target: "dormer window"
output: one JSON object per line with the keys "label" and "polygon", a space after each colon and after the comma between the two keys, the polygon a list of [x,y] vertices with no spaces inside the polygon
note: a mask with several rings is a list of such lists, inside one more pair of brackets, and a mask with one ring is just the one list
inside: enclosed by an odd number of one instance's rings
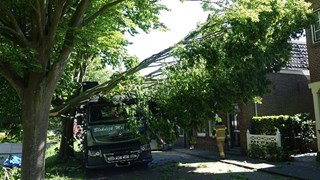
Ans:
{"label": "dormer window", "polygon": [[315,43],[320,42],[320,11],[318,11],[316,12],[317,18],[316,22],[313,26],[312,24],[312,30],[313,42]]}

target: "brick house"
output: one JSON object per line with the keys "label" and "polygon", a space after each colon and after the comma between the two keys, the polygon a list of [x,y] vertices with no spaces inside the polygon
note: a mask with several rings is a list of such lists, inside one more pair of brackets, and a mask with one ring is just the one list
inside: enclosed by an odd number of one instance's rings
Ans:
{"label": "brick house", "polygon": [[[263,97],[262,104],[246,103],[248,104],[234,105],[238,113],[234,114],[228,114],[220,115],[227,126],[230,136],[230,140],[228,144],[226,144],[227,149],[238,149],[242,154],[246,154],[246,132],[249,128],[252,117],[256,115],[262,116],[269,115],[284,115],[282,114],[293,115],[299,113],[309,113],[314,120],[314,116],[312,99],[312,95],[308,85],[310,79],[308,61],[307,49],[305,44],[301,44],[293,43],[290,63],[278,73],[269,74],[268,77],[272,84],[271,91]],[[212,137],[212,130],[213,122],[209,122],[205,124],[202,131],[198,133],[196,148],[207,149],[212,150],[216,149],[215,142]],[[182,141],[180,138],[180,144]]]}
{"label": "brick house", "polygon": [[308,86],[310,81],[310,77],[308,61],[308,55],[307,48],[306,44],[293,43],[290,62],[278,73],[273,73],[268,75],[268,79],[272,82],[271,92],[263,96],[262,104],[257,104],[249,103],[245,105],[240,105],[240,110],[241,122],[239,122],[240,126],[240,144],[242,153],[246,153],[246,131],[250,126],[250,119],[256,115],[260,116],[275,115],[292,115],[300,113],[309,113],[311,119],[315,119],[314,111],[313,106],[312,94]]}
{"label": "brick house", "polygon": [[306,29],[306,37],[308,53],[310,70],[310,81],[309,88],[311,89],[313,97],[316,125],[316,129],[317,143],[318,149],[317,160],[320,161],[320,149],[319,151],[320,145],[320,131],[319,133],[320,127],[320,93],[320,1],[318,0],[307,0],[307,1],[312,3],[312,8],[317,16],[317,21],[308,29]]}

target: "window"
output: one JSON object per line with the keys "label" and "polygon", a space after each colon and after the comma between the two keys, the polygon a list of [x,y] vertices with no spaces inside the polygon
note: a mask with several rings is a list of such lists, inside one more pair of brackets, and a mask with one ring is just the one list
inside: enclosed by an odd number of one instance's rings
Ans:
{"label": "window", "polygon": [[206,133],[206,128],[205,127],[201,127],[199,131],[198,129],[197,136],[200,137],[205,137]]}
{"label": "window", "polygon": [[124,113],[122,109],[120,109],[120,107],[112,105],[106,104],[97,104],[99,105],[94,105],[90,106],[89,118],[91,123],[95,123],[112,122],[116,122],[125,120],[124,117]]}
{"label": "window", "polygon": [[[215,124],[215,121],[208,121],[209,132],[209,136],[212,137],[213,135],[213,128]],[[204,125],[201,129],[200,127],[200,129],[197,133],[197,136],[200,137],[204,137],[206,136],[206,132],[205,128],[206,129]]]}
{"label": "window", "polygon": [[179,137],[184,137],[184,132],[182,128],[178,127],[179,135]]}
{"label": "window", "polygon": [[314,44],[316,42],[320,42],[320,11],[318,11],[316,12],[317,18],[316,22],[313,26],[312,24],[312,32],[313,40]]}

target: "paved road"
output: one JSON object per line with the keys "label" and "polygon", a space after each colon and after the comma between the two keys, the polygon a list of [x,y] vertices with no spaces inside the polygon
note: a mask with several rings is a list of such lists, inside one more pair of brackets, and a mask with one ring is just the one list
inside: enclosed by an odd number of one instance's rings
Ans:
{"label": "paved road", "polygon": [[147,179],[158,180],[170,179],[197,180],[204,180],[208,179],[212,180],[217,179],[225,180],[230,179],[248,179],[252,180],[259,179],[269,180],[278,179],[291,179],[286,177],[275,175],[270,174],[263,172],[259,172],[254,170],[241,167],[221,162],[214,160],[210,161],[200,158],[172,151],[160,152],[162,151],[154,151],[153,154],[154,161],[148,165],[150,167],[140,167],[134,166],[122,168],[112,168],[92,170],[88,171],[87,174],[88,179],[92,179],[129,180],[143,180]]}

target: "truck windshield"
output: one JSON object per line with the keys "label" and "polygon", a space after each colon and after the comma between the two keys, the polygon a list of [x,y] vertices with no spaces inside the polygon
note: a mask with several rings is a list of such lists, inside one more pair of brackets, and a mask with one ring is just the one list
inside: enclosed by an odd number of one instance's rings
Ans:
{"label": "truck windshield", "polygon": [[98,105],[92,105],[89,110],[89,117],[90,123],[106,123],[111,122],[109,123],[116,122],[125,121],[124,115],[125,115],[124,111],[118,106],[107,104],[100,104]]}

